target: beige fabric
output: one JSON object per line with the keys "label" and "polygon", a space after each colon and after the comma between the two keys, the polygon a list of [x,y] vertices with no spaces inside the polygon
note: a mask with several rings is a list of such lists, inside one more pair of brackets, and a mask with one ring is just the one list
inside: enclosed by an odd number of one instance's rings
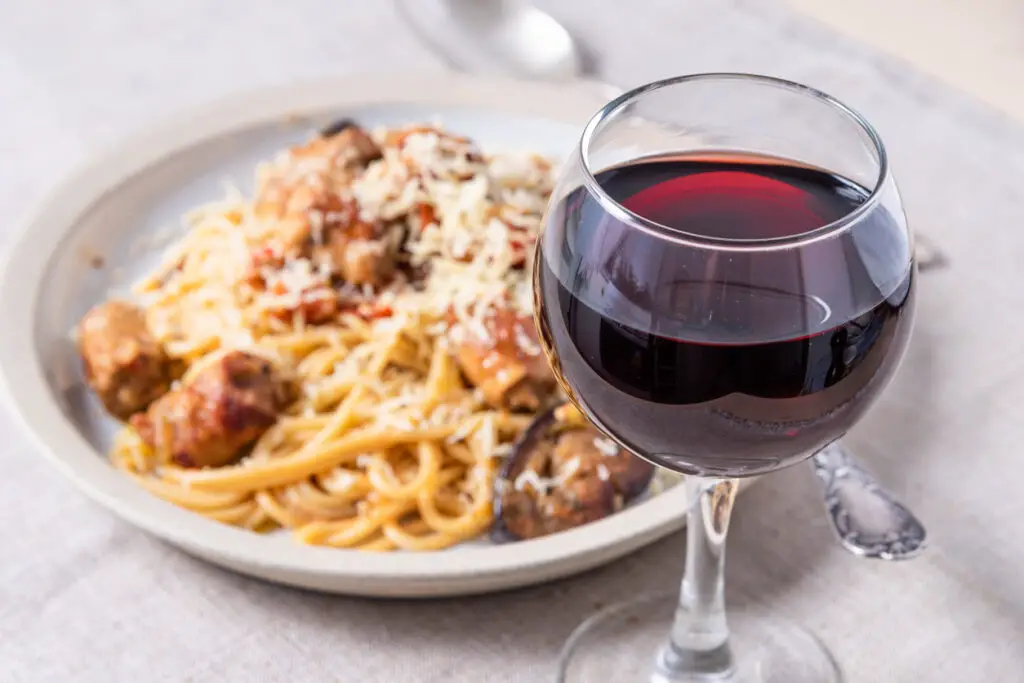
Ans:
{"label": "beige fabric", "polygon": [[[756,70],[809,82],[848,100],[875,122],[888,142],[912,222],[952,255],[952,268],[923,279],[916,338],[900,377],[850,441],[877,472],[921,514],[932,532],[933,548],[922,560],[898,565],[865,562],[845,554],[831,538],[810,472],[803,466],[775,476],[741,497],[730,547],[731,599],[756,598],[818,630],[855,681],[1012,681],[1024,679],[1024,510],[1019,406],[1024,396],[1024,338],[1019,317],[1024,291],[1017,282],[1024,246],[1019,230],[1024,202],[1024,130],[985,108],[766,3],[719,0],[642,0],[616,12],[582,0],[546,0],[598,54],[605,78],[626,85],[674,73],[707,70]],[[6,416],[0,415],[4,439],[0,465],[0,680],[16,682],[344,681],[527,682],[548,680],[560,642],[598,604],[635,594],[637,588],[670,589],[680,577],[681,545],[679,536],[590,575],[539,588],[485,598],[428,603],[363,601],[307,594],[247,580],[199,563],[145,536],[84,499],[31,449]],[[440,64],[413,42],[384,1],[135,1],[48,2],[0,2],[0,248],[10,240],[10,225],[73,163],[127,128],[143,127],[151,117],[240,87],[348,70]]]}
{"label": "beige fabric", "polygon": [[786,4],[823,21],[849,35],[908,61],[924,71],[1006,111],[1019,121],[1024,121],[1024,88],[1013,87],[1024,69],[1024,48],[1019,31],[1024,19],[1024,4],[1016,0],[859,0],[855,3],[825,2],[818,0],[784,0]]}

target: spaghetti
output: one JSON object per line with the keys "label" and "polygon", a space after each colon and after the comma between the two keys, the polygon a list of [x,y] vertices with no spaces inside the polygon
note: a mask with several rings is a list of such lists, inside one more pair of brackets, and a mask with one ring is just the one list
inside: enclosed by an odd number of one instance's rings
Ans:
{"label": "spaghetti", "polygon": [[441,549],[475,537],[491,526],[494,481],[500,459],[540,410],[554,400],[554,384],[545,379],[529,382],[545,366],[530,323],[530,284],[525,262],[551,189],[552,165],[537,155],[483,156],[472,142],[433,126],[375,130],[368,142],[319,137],[258,168],[256,198],[250,199],[235,191],[186,215],[184,236],[168,249],[160,265],[132,289],[149,329],[171,361],[185,369],[170,390],[180,390],[227,353],[241,350],[269,361],[296,389],[296,396],[267,430],[228,465],[202,468],[181,466],[128,425],[116,436],[111,461],[151,493],[216,521],[262,532],[285,528],[303,543],[376,551]]}

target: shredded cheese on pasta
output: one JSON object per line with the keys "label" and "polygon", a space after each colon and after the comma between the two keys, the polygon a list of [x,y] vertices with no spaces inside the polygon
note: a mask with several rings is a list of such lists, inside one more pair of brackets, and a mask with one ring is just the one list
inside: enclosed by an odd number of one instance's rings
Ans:
{"label": "shredded cheese on pasta", "polygon": [[[263,286],[252,287],[253,253],[272,246],[277,225],[257,217],[253,201],[235,190],[184,215],[185,235],[167,250],[159,266],[133,288],[150,328],[170,356],[189,367],[186,379],[226,350],[243,349],[263,355],[296,377],[301,396],[237,463],[217,468],[185,469],[161,460],[129,427],[117,435],[112,460],[152,493],[212,519],[258,531],[288,528],[301,542],[369,550],[427,550],[447,547],[478,535],[491,524],[494,480],[498,462],[533,417],[485,406],[480,391],[466,385],[452,356],[452,345],[467,333],[486,338],[485,317],[490,306],[501,305],[529,315],[529,283],[521,258],[533,243],[552,183],[552,164],[536,155],[482,156],[470,141],[425,127],[394,142],[396,131],[381,129],[372,135],[384,154],[352,181],[350,191],[364,220],[396,224],[404,233],[410,266],[428,271],[417,287],[399,277],[379,290],[333,281],[330,269],[307,258],[286,258],[282,266],[256,269]],[[322,160],[286,153],[256,170],[258,185],[273,177],[314,181],[327,168]],[[333,296],[354,303],[325,324],[308,324],[302,311]],[[322,245],[325,215],[310,212],[311,240]],[[359,303],[370,303],[387,314],[360,316]],[[517,339],[530,354],[541,351],[528,339]],[[429,223],[417,214],[421,204],[432,208]]]}

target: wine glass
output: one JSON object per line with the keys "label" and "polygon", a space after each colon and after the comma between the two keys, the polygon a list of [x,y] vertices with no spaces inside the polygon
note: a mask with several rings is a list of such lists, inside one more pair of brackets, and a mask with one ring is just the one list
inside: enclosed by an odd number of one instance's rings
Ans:
{"label": "wine glass", "polygon": [[839,681],[840,673],[824,646],[812,635],[774,615],[743,609],[725,613],[723,575],[725,539],[739,478],[772,472],[805,459],[844,434],[863,416],[893,375],[907,345],[912,325],[915,275],[910,234],[881,140],[863,117],[826,94],[792,82],[746,74],[705,74],[674,78],[642,86],[610,102],[589,123],[551,198],[535,258],[535,314],[546,354],[570,399],[602,430],[638,456],[687,476],[691,497],[685,567],[680,593],[607,608],[582,625],[568,642],[559,668],[562,681],[792,683]]}

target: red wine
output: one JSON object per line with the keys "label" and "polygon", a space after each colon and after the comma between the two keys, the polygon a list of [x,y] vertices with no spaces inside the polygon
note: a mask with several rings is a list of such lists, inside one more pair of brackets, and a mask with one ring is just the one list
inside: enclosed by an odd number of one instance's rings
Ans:
{"label": "red wine", "polygon": [[[844,434],[861,416],[891,377],[907,343],[913,306],[913,275],[903,220],[870,203],[867,189],[823,170],[769,158],[743,156],[652,158],[607,170],[596,177],[603,191],[631,212],[659,225],[644,230],[625,225],[582,187],[550,209],[536,269],[539,329],[562,385],[596,423],[638,454],[677,471],[704,475],[745,476],[774,470],[807,456]],[[831,225],[861,211],[848,227]]]}

